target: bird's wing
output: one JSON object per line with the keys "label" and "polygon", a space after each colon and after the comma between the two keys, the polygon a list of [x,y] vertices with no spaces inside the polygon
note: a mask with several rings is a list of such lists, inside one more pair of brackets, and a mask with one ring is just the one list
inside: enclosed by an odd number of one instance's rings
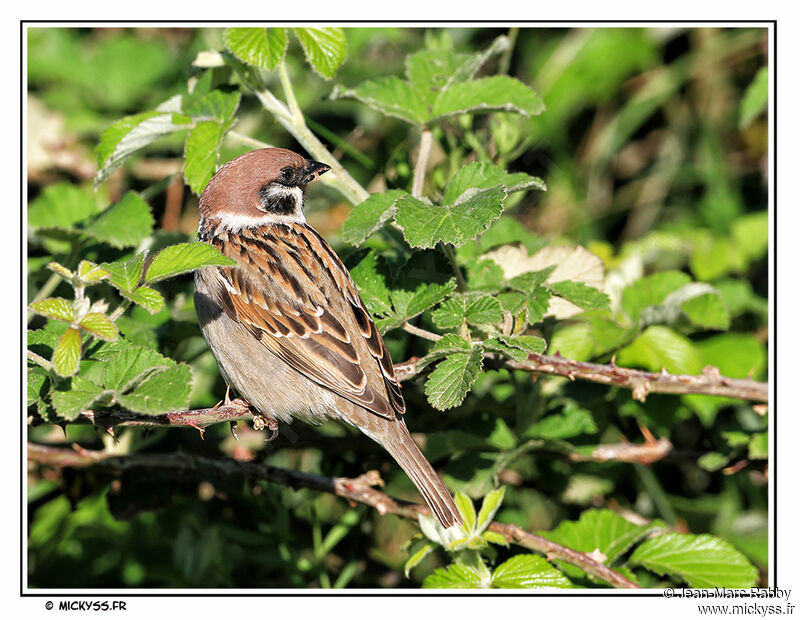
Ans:
{"label": "bird's wing", "polygon": [[268,349],[296,370],[318,384],[380,416],[391,419],[405,412],[405,406],[390,355],[346,268],[327,243],[310,226],[296,223],[244,229],[237,233],[221,233],[209,240],[225,255],[237,261],[237,267],[217,267],[223,310],[246,327]]}

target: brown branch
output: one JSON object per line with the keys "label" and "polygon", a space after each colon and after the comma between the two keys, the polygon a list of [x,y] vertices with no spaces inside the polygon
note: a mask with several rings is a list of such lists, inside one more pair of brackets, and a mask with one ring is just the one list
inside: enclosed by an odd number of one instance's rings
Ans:
{"label": "brown branch", "polygon": [[[370,472],[355,479],[333,478],[270,466],[265,464],[225,459],[217,459],[185,453],[161,454],[136,454],[117,456],[103,452],[49,447],[29,442],[27,446],[28,459],[39,464],[54,467],[89,468],[118,475],[122,473],[140,469],[150,471],[168,472],[183,477],[192,474],[199,477],[225,478],[239,476],[258,481],[263,480],[294,488],[306,488],[339,496],[349,501],[371,506],[381,514],[391,514],[415,520],[419,514],[430,514],[429,507],[399,501],[373,487],[381,482],[377,472]],[[574,565],[617,588],[639,588],[636,584],[598,561],[591,555],[568,548],[526,531],[517,526],[492,522],[488,529],[505,537],[508,541]]]}
{"label": "brown branch", "polygon": [[[572,380],[579,379],[632,390],[634,399],[644,402],[648,394],[654,393],[669,394],[697,394],[721,396],[763,402],[768,402],[769,388],[768,383],[745,379],[735,379],[722,376],[716,367],[707,366],[700,375],[680,375],[668,373],[664,370],[658,373],[616,366],[613,362],[609,364],[600,364],[571,360],[558,356],[531,353],[526,361],[519,361],[487,355],[498,367],[521,370],[532,373],[562,376]],[[396,374],[401,381],[411,378],[417,374],[416,365],[420,358],[412,358],[395,366]]]}

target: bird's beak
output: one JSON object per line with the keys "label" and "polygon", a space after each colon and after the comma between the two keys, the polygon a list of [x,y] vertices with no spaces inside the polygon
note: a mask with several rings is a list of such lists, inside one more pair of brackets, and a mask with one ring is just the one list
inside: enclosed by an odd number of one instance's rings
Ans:
{"label": "bird's beak", "polygon": [[302,184],[307,184],[317,179],[322,174],[330,170],[330,166],[320,162],[311,160],[307,160],[303,170],[303,175],[301,181]]}

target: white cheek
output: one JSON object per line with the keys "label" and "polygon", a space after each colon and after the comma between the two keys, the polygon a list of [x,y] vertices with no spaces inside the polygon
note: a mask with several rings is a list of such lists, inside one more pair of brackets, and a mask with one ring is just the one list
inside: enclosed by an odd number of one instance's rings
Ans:
{"label": "white cheek", "polygon": [[219,213],[214,217],[219,221],[221,228],[228,232],[235,233],[244,229],[276,224],[305,223],[305,218],[302,210],[297,214],[284,215],[268,214],[261,216],[252,216],[240,214],[228,213]]}

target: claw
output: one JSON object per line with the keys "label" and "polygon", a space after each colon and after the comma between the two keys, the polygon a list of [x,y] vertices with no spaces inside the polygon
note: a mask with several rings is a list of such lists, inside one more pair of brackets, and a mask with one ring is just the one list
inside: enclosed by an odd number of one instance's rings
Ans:
{"label": "claw", "polygon": [[237,423],[236,421],[232,421],[231,420],[230,425],[231,432],[234,438],[238,443],[239,439],[237,432]]}
{"label": "claw", "polygon": [[253,428],[258,431],[268,427],[271,432],[271,436],[266,439],[266,442],[272,442],[279,434],[279,426],[277,420],[263,415],[257,415],[253,417]]}

